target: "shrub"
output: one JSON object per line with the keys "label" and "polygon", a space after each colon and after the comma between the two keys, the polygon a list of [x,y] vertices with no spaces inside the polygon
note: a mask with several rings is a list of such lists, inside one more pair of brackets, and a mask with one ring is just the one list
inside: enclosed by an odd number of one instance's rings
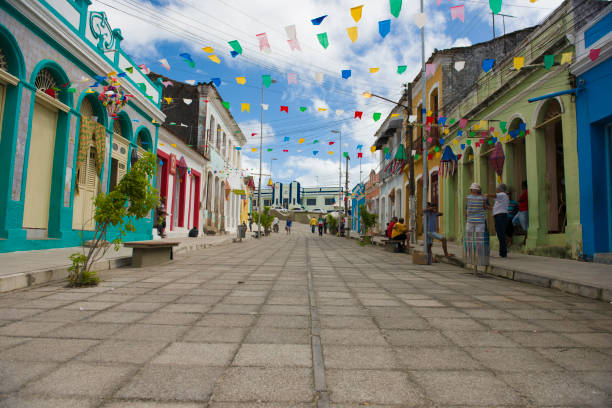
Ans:
{"label": "shrub", "polygon": [[338,230],[338,219],[332,216],[332,214],[328,214],[326,218],[327,218],[327,220],[328,228],[331,234],[337,234]]}
{"label": "shrub", "polygon": [[362,204],[359,207],[359,214],[364,231],[365,235],[369,235],[371,228],[375,226],[377,221],[377,214],[368,212],[366,206]]}
{"label": "shrub", "polygon": [[[270,215],[270,206],[265,206],[263,212],[262,214],[261,212],[261,224],[264,228],[264,232],[269,233],[270,231],[271,226],[274,220],[274,215]],[[252,214],[253,221],[256,223],[259,223],[260,213],[256,212]]]}

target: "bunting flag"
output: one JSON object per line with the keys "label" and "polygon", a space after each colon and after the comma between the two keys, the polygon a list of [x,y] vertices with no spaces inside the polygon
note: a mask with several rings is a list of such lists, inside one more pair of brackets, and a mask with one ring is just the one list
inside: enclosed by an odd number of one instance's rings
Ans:
{"label": "bunting flag", "polygon": [[286,153],[290,150],[287,149],[283,149],[283,152]]}
{"label": "bunting flag", "polygon": [[404,73],[406,71],[407,67],[406,65],[401,65],[397,67],[397,73],[400,74]]}
{"label": "bunting flag", "polygon": [[464,69],[465,65],[465,61],[456,61],[454,65],[454,67],[456,71],[460,71]]}
{"label": "bunting flag", "polygon": [[131,75],[133,72],[133,67],[126,67],[125,70],[126,71],[130,73]]}
{"label": "bunting flag", "polygon": [[362,15],[363,4],[359,6],[356,6],[351,8],[350,11],[350,13],[356,23],[361,19]]}
{"label": "bunting flag", "polygon": [[494,59],[484,59],[482,63],[482,69],[486,72],[488,72],[493,68],[495,61]]}
{"label": "bunting flag", "polygon": [[246,78],[244,77],[237,77],[235,78],[237,83],[241,85],[247,84],[246,83]]}
{"label": "bunting flag", "polygon": [[193,86],[194,84],[195,86],[196,81],[191,79],[189,80],[185,80],[185,84],[186,83]]}
{"label": "bunting flag", "polygon": [[168,59],[163,58],[163,59],[158,60],[161,65],[169,71],[170,71],[171,68],[167,60]]}
{"label": "bunting flag", "polygon": [[466,127],[468,122],[468,120],[464,118],[462,118],[461,120],[460,118],[459,127],[462,129]]}
{"label": "bunting flag", "polygon": [[547,70],[551,70],[550,69],[554,64],[554,55],[545,55],[544,58],[544,65]]}
{"label": "bunting flag", "polygon": [[268,110],[269,106],[268,104],[261,104],[262,109],[266,111]]}
{"label": "bunting flag", "polygon": [[231,57],[234,58],[238,56],[239,55],[240,55],[239,53],[233,50],[231,50],[230,53]]}
{"label": "bunting flag", "polygon": [[320,25],[327,16],[328,15],[325,15],[318,17],[311,20],[312,24],[317,26]]}
{"label": "bunting flag", "polygon": [[318,37],[319,42],[325,50],[327,48],[329,44],[327,34],[326,32],[322,33],[317,34],[317,39]]}
{"label": "bunting flag", "polygon": [[524,66],[525,61],[525,57],[515,57],[513,61],[514,68],[518,71]]}
{"label": "bunting flag", "polygon": [[378,22],[379,28],[379,34],[380,34],[382,38],[384,38],[389,34],[390,30],[391,20],[383,20]]}
{"label": "bunting flag", "polygon": [[348,79],[351,75],[351,70],[342,70],[341,73],[342,78],[344,79]]}
{"label": "bunting flag", "polygon": [[381,115],[381,113],[375,112],[377,113],[373,113],[373,119],[374,121],[378,121],[380,119]]}
{"label": "bunting flag", "polygon": [[171,104],[173,100],[173,98],[167,97],[162,98],[165,100],[167,104]]}
{"label": "bunting flag", "polygon": [[190,67],[193,68],[195,67],[195,63],[189,53],[182,53],[180,54],[179,54]]}
{"label": "bunting flag", "polygon": [[287,77],[288,84],[297,84],[297,73],[289,73],[288,72]]}
{"label": "bunting flag", "polygon": [[163,81],[162,84],[165,87],[171,86],[173,85],[172,81]]}
{"label": "bunting flag", "polygon": [[316,156],[319,152],[320,151],[314,150],[313,152],[313,156],[314,154]]}
{"label": "bunting flag", "polygon": [[226,101],[223,101],[222,104],[228,111],[230,108],[230,102]]}
{"label": "bunting flag", "polygon": [[428,63],[430,64],[426,64],[426,77],[434,75],[436,68],[436,64],[432,63]]}
{"label": "bunting flag", "polygon": [[211,78],[211,82],[213,82],[215,86],[219,87],[221,84],[221,79],[219,78]]}
{"label": "bunting flag", "polygon": [[313,142],[313,144],[317,144],[319,141],[315,139]]}
{"label": "bunting flag", "polygon": [[208,55],[208,58],[212,61],[218,64],[220,64],[221,61],[220,60],[218,56],[213,54],[214,55]]}
{"label": "bunting flag", "polygon": [[257,34],[256,37],[258,38],[260,51],[267,53],[271,53],[271,48],[266,33],[260,33],[262,34]]}
{"label": "bunting flag", "polygon": [[269,75],[262,75],[262,84],[267,88],[269,88],[271,83],[271,76]]}
{"label": "bunting flag", "polygon": [[288,106],[280,106],[280,112],[284,112],[288,113]]}
{"label": "bunting flag", "polygon": [[301,112],[305,112],[307,109],[307,107],[301,107],[299,108]]}
{"label": "bunting flag", "polygon": [[242,54],[243,51],[241,46],[239,42],[237,40],[233,40],[229,42],[228,43],[236,53],[241,54]]}
{"label": "bunting flag", "polygon": [[301,51],[301,48],[297,39],[293,40],[288,40],[289,45],[291,50],[293,51],[294,50]]}
{"label": "bunting flag", "polygon": [[284,142],[289,142],[290,138],[288,137],[284,137]]}
{"label": "bunting flag", "polygon": [[427,15],[424,13],[419,13],[415,15],[414,20],[418,28],[422,28],[426,25],[427,21]]}
{"label": "bunting flag", "polygon": [[353,26],[355,27],[348,27],[347,29],[347,33],[350,39],[353,43],[357,40],[358,36],[358,30],[357,26]]}
{"label": "bunting flag", "polygon": [[454,6],[450,8],[452,21],[453,20],[458,19],[464,22],[465,14],[465,9],[464,5],[457,5],[459,6]]}
{"label": "bunting flag", "polygon": [[394,17],[398,18],[401,10],[402,4],[402,0],[390,0],[390,12]]}
{"label": "bunting flag", "polygon": [[323,108],[319,107],[318,110],[318,111],[323,112],[327,111],[327,108]]}
{"label": "bunting flag", "polygon": [[560,65],[566,64],[564,63],[571,64],[572,62],[573,52],[569,51],[569,52],[562,53],[562,55]]}
{"label": "bunting flag", "polygon": [[369,72],[371,73],[375,73],[379,71],[380,68],[369,68]]}
{"label": "bunting flag", "polygon": [[354,118],[357,118],[362,119],[362,116],[363,112],[359,111],[355,111]]}
{"label": "bunting flag", "polygon": [[243,149],[241,148],[243,147],[237,146],[236,145],[235,150],[239,151]]}
{"label": "bunting flag", "polygon": [[495,14],[497,14],[501,11],[502,5],[502,0],[489,0],[489,3],[491,11]]}
{"label": "bunting flag", "polygon": [[601,51],[601,49],[600,48],[596,49],[594,48],[589,51],[589,57],[592,62],[593,62],[599,58]]}
{"label": "bunting flag", "polygon": [[300,138],[298,141],[299,144],[303,144],[305,140],[304,138]]}
{"label": "bunting flag", "polygon": [[330,146],[334,144],[336,142],[333,141],[329,141],[331,142],[328,142]]}
{"label": "bunting flag", "polygon": [[332,155],[335,153],[332,151],[328,151],[328,154]]}
{"label": "bunting flag", "polygon": [[214,52],[214,49],[212,47],[208,46],[202,48],[203,51],[210,54]]}
{"label": "bunting flag", "polygon": [[338,108],[335,112],[337,116],[339,116],[343,114],[344,112],[344,110],[339,109]]}
{"label": "bunting flag", "polygon": [[183,98],[183,102],[187,105],[190,105],[192,103],[192,99]]}
{"label": "bunting flag", "polygon": [[289,40],[297,40],[297,36],[296,29],[295,25],[285,26],[285,31]]}
{"label": "bunting flag", "polygon": [[251,148],[252,153],[253,152],[256,152],[257,150],[257,148]]}
{"label": "bunting flag", "polygon": [[137,65],[145,75],[148,75],[150,73],[150,69],[144,64]]}
{"label": "bunting flag", "polygon": [[375,145],[372,145],[370,149],[371,153],[375,153],[375,152],[377,149]]}
{"label": "bunting flag", "polygon": [[250,113],[250,103],[241,103],[241,112],[244,112],[245,110]]}
{"label": "bunting flag", "polygon": [[314,74],[314,78],[316,82],[320,83],[324,82],[323,81],[324,76],[322,72],[315,72]]}
{"label": "bunting flag", "polygon": [[256,133],[258,132],[252,132],[251,135],[252,137],[258,134]]}
{"label": "bunting flag", "polygon": [[363,157],[363,153],[362,152],[358,152],[357,154],[357,158],[361,159]]}

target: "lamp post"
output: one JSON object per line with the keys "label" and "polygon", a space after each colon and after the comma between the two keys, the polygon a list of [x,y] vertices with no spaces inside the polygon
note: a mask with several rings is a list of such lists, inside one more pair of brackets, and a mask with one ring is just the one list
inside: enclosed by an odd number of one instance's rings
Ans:
{"label": "lamp post", "polygon": [[[273,175],[272,169],[273,161],[278,160],[277,158],[270,158],[270,182],[272,182],[272,173]],[[274,184],[272,184],[272,188],[274,188]],[[281,206],[282,204],[282,196],[281,198]]]}
{"label": "lamp post", "polygon": [[341,131],[339,130],[332,130],[331,132],[339,135],[339,191],[338,204],[339,208],[341,208],[342,186],[342,169],[341,171],[342,163],[342,144]]}
{"label": "lamp post", "polygon": [[[427,264],[431,266],[431,255],[428,249],[428,242],[429,234],[427,230],[427,213],[426,213],[428,198],[427,199],[428,187],[428,157],[427,142],[425,137],[423,137],[422,144],[422,178],[423,182],[422,203],[422,219],[424,243],[423,242],[424,253],[427,258]],[[425,24],[421,28],[421,53],[422,59],[421,80],[422,90],[421,88],[422,104],[422,108],[425,112],[424,114],[422,110],[422,126],[425,130],[427,106],[426,101],[426,70],[425,47]],[[420,12],[424,14],[424,1],[420,0]],[[425,135],[424,130],[422,135]]]}
{"label": "lamp post", "polygon": [[[259,160],[259,170],[258,193],[258,237],[261,237],[261,219],[262,209],[261,190],[262,168],[262,160],[263,138],[263,115],[264,107],[263,109],[264,101],[264,84],[262,80],[261,97],[261,106],[260,129],[260,137]],[[271,83],[276,83],[276,80],[271,80]]]}

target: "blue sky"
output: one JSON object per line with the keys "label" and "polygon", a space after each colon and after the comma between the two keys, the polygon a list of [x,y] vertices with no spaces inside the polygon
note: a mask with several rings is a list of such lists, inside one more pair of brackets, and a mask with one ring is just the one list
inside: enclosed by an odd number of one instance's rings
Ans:
{"label": "blue sky", "polygon": [[[390,15],[389,0],[300,0],[171,0],[154,2],[134,0],[95,0],[90,9],[107,11],[112,28],[121,28],[124,38],[122,46],[139,64],[144,63],[153,70],[180,81],[208,82],[215,77],[223,79],[219,90],[224,100],[231,103],[231,111],[250,142],[243,148],[243,167],[258,170],[259,152],[251,152],[252,147],[259,147],[261,90],[261,75],[269,75],[278,82],[265,91],[264,132],[263,171],[269,173],[270,159],[275,158],[272,173],[274,181],[289,182],[296,179],[306,186],[338,184],[339,136],[330,130],[342,130],[342,149],[351,155],[350,184],[354,185],[360,179],[357,145],[363,145],[362,172],[365,179],[371,168],[376,168],[379,158],[369,152],[374,134],[392,107],[388,102],[362,98],[363,91],[368,90],[395,100],[400,98],[403,83],[411,81],[420,69],[420,31],[413,21],[419,10],[419,1],[405,0],[398,19]],[[426,26],[426,58],[436,48],[441,49],[491,40],[492,34],[488,0],[441,0],[439,7],[434,0],[425,0],[428,22]],[[542,0],[532,3],[528,0],[504,1],[502,13],[514,15],[517,19],[506,19],[506,32],[536,24],[560,4],[562,0]],[[302,52],[290,50],[284,28],[294,24]],[[465,23],[451,19],[450,6],[466,5]],[[265,32],[271,47],[271,53],[260,52],[256,35]],[[391,19],[391,32],[383,39],[378,32],[378,21]],[[238,39],[244,53],[232,59],[228,42]],[[351,16],[350,8],[363,4],[362,19],[356,24]],[[221,60],[220,65],[212,62],[202,48],[210,45]],[[330,46],[324,50],[317,40],[317,33],[327,32]],[[358,26],[359,37],[353,44],[349,38],[346,28]],[[196,66],[192,69],[178,54],[187,52],[192,56]],[[329,15],[320,26],[313,26],[309,20],[324,15]],[[288,84],[287,73],[297,73],[298,84]],[[157,61],[166,58],[172,68],[169,72]],[[314,78],[316,72],[323,72],[324,81],[318,84]],[[250,103],[250,113],[240,111],[241,103]],[[408,65],[405,74],[397,74],[397,65]],[[341,70],[352,70],[350,79],[342,79]],[[246,77],[246,85],[237,84],[235,77]],[[355,110],[364,112],[361,120],[353,118]],[[501,17],[496,20],[497,33],[501,36]],[[280,112],[280,105],[289,106],[289,113]],[[378,123],[372,117],[376,111],[382,114]],[[378,72],[371,74],[368,68],[379,68]]]}

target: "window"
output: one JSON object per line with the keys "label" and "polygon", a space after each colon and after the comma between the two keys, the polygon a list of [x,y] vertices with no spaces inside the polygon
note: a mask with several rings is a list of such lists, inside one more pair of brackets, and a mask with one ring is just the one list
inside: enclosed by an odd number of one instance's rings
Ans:
{"label": "window", "polygon": [[306,205],[309,206],[316,206],[317,202],[316,198],[308,198],[306,201]]}
{"label": "window", "polygon": [[57,96],[54,88],[57,89],[57,84],[53,75],[48,69],[44,68],[38,74],[35,80],[35,85],[38,90],[47,94],[55,98]]}
{"label": "window", "polygon": [[333,205],[334,203],[334,198],[325,198],[325,205]]}
{"label": "window", "polygon": [[264,200],[264,206],[270,206],[271,203],[270,200]]}

